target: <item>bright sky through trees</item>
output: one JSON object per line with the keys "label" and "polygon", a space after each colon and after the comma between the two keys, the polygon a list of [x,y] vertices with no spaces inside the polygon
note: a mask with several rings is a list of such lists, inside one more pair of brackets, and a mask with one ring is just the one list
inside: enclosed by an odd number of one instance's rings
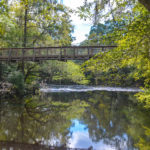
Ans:
{"label": "bright sky through trees", "polygon": [[[80,19],[80,17],[74,14],[73,13],[71,18],[73,22],[72,23],[75,27],[75,29],[73,35],[76,39],[73,43],[74,44],[78,44],[86,39],[86,36],[85,35],[89,33],[91,25],[92,22],[89,20],[85,21]],[[83,4],[84,0],[65,0],[63,1],[64,5],[65,5],[73,9],[75,9]]]}

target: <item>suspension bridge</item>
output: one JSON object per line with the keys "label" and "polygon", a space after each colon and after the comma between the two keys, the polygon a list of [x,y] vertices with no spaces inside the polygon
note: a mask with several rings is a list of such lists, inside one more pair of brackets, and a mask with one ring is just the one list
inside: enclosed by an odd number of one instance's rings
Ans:
{"label": "suspension bridge", "polygon": [[42,47],[24,48],[0,48],[0,61],[32,61],[51,60],[59,60],[63,61],[72,60],[87,60],[91,58],[95,55],[100,52],[104,52],[109,51],[118,46],[64,46],[62,47]]}

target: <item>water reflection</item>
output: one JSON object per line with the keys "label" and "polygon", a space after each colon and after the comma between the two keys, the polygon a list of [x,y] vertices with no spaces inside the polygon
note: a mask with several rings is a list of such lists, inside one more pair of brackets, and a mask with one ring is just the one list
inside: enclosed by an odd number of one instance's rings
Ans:
{"label": "water reflection", "polygon": [[73,132],[72,136],[69,140],[69,147],[74,147],[72,148],[79,147],[86,148],[91,146],[91,144],[93,148],[94,146],[94,149],[103,150],[114,150],[114,148],[112,146],[105,144],[106,143],[102,140],[96,143],[97,142],[93,142],[88,133],[88,129],[86,125],[84,124],[83,124],[77,120],[73,120],[73,122],[74,126],[72,127],[71,127],[70,131]]}
{"label": "water reflection", "polygon": [[45,93],[20,100],[21,99],[15,99],[5,100],[1,98],[0,103],[0,141],[9,141],[32,144],[47,145],[62,147],[83,148],[88,148],[91,146],[97,150],[128,150],[143,149],[144,145],[148,150],[150,147],[149,145],[150,141],[150,122],[149,115],[150,117],[150,112],[142,110],[135,102],[135,98],[133,93],[121,92],[103,92],[98,91],[96,92],[72,93]]}

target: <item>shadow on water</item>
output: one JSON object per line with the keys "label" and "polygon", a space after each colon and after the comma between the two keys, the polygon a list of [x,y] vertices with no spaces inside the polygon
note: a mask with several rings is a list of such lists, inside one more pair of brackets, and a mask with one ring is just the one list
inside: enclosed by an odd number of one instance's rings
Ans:
{"label": "shadow on water", "polygon": [[30,97],[21,100],[13,99],[6,100],[2,99],[0,101],[0,148],[9,146],[15,149],[12,145],[13,143],[21,145],[17,148],[22,150],[27,149],[38,149],[36,146],[43,150],[52,146],[62,149],[65,147],[72,148],[81,148],[88,149],[90,146],[97,150],[132,150],[139,149],[143,146],[150,148],[149,144],[150,142],[150,118],[149,120],[150,113],[149,111],[145,111],[137,105],[134,93],[125,92],[101,91],[90,91],[86,92],[73,92],[43,93]]}

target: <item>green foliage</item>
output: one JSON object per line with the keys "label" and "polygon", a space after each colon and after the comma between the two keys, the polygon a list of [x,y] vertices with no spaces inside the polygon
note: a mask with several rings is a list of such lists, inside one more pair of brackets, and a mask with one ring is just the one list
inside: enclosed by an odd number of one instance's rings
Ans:
{"label": "green foliage", "polygon": [[70,61],[68,61],[67,64],[67,78],[71,80],[75,83],[82,84],[88,84],[88,81],[85,77],[83,71],[82,71],[80,66]]}
{"label": "green foliage", "polygon": [[69,83],[84,84],[88,84],[88,80],[86,79],[84,74],[82,70],[81,69],[80,65],[77,64],[71,61],[66,62],[54,61],[48,61],[47,63],[43,63],[43,64],[40,69],[41,69],[40,74],[41,77],[46,79],[49,82],[57,82],[57,80],[60,84],[61,82],[64,83]]}
{"label": "green foliage", "polygon": [[[19,100],[15,99],[12,103],[12,99],[11,101],[7,106],[1,104],[3,110],[1,111],[5,112],[8,111],[12,113],[8,114],[10,113],[2,113],[4,114],[2,123],[0,125],[0,140],[20,142],[28,143],[32,144],[39,143],[39,144],[44,142],[48,143],[54,139],[58,139],[57,140],[59,143],[54,143],[55,146],[67,143],[70,136],[69,135],[69,128],[71,127],[72,123],[72,119],[80,118],[83,113],[84,113],[85,107],[89,105],[87,103],[80,100],[75,99],[70,101],[71,102],[57,101],[53,100],[52,97],[46,97],[43,95],[35,95],[37,96],[27,97],[24,99]],[[15,108],[13,103],[13,106],[12,104],[13,102],[15,102]],[[7,129],[8,133],[5,133]]]}
{"label": "green foliage", "polygon": [[0,3],[0,14],[5,13],[7,13],[8,9],[8,5],[6,4],[8,4],[8,0],[1,0]]}
{"label": "green foliage", "polygon": [[[0,28],[0,39],[1,47],[22,47],[24,42],[24,36],[26,36],[26,47],[41,46],[63,45],[70,45],[72,40],[72,38],[71,34],[73,30],[73,26],[71,24],[70,17],[69,13],[72,12],[64,6],[56,2],[52,3],[48,1],[36,0],[37,1],[30,0],[22,1],[16,0],[18,1],[12,1],[10,2],[11,4],[4,3],[3,0],[0,4],[4,7],[7,6],[9,11],[9,13],[7,13],[0,15],[0,23],[1,21]],[[27,10],[26,19],[26,26],[24,26],[25,18],[25,10]],[[26,29],[26,35],[22,32]]]}
{"label": "green foliage", "polygon": [[[137,85],[144,85],[145,87],[144,93],[141,93],[137,94],[138,100],[144,104],[146,108],[149,108],[150,104],[149,94],[150,76],[150,61],[149,57],[150,57],[149,51],[150,47],[150,16],[150,12],[147,11],[144,7],[139,4],[136,5],[132,5],[135,6],[130,10],[132,13],[132,17],[127,20],[125,20],[125,24],[120,32],[120,30],[113,30],[112,35],[116,36],[115,43],[117,43],[118,47],[108,52],[102,53],[104,52],[102,52],[97,55],[92,59],[88,61],[84,64],[85,71],[89,71],[93,73],[96,77],[101,78],[106,77],[105,80],[110,78],[110,80],[116,79],[116,81],[118,80],[120,84],[124,77],[126,83],[130,80]],[[125,18],[130,14],[128,12],[120,15],[120,19],[119,17],[118,20]],[[105,34],[108,36],[111,34]],[[106,42],[107,44],[107,39]]]}
{"label": "green foliage", "polygon": [[[27,46],[25,47],[55,46],[70,45],[73,38],[71,34],[73,31],[73,26],[71,23],[70,16],[71,10],[63,5],[59,4],[56,0],[48,1],[50,0],[19,0],[11,1],[7,1],[2,0],[0,3],[0,47],[22,47]],[[48,78],[53,78],[54,80],[49,81],[56,81],[64,79],[73,82],[81,83],[86,82],[83,74],[78,78],[74,75],[70,73],[66,78],[67,68],[61,76],[62,70],[60,63],[55,64],[55,68],[50,64],[46,64],[42,65],[36,62],[25,62],[24,68],[21,63],[14,63],[14,66],[9,64],[1,69],[2,73],[1,78],[7,82],[8,78],[4,75],[9,74],[9,80],[9,81],[13,83],[15,88],[17,92],[24,89],[23,84],[21,73],[19,74],[20,70],[24,69],[24,76],[25,88],[30,90],[39,86],[39,82]],[[40,71],[45,67],[45,71],[49,71],[47,69],[48,66],[53,69],[46,73],[51,77],[47,77],[47,75],[41,75]],[[46,78],[41,78],[44,76]],[[81,69],[75,70],[77,71]],[[7,7],[7,12],[6,10]],[[25,32],[26,29],[26,34]],[[53,64],[56,62],[52,63]],[[18,76],[18,81],[17,79]]]}
{"label": "green foliage", "polygon": [[150,109],[150,89],[143,89],[143,92],[137,93],[136,96],[139,100],[140,103],[144,104],[144,106],[146,109]]}
{"label": "green foliage", "polygon": [[24,93],[24,78],[23,74],[19,71],[13,71],[15,72],[11,72],[8,77],[9,82],[13,84],[13,87],[18,94],[21,95]]}
{"label": "green foliage", "polygon": [[149,150],[150,148],[150,143],[146,142],[148,141],[144,139],[150,139],[150,128],[146,127],[142,127],[146,130],[145,131],[146,138],[144,138],[140,137],[138,143],[135,145],[141,150]]}
{"label": "green foliage", "polygon": [[125,30],[125,24],[126,20],[116,20],[118,21],[111,20],[107,20],[102,24],[103,23],[94,24],[91,28],[91,29],[87,38],[88,39],[84,41],[80,44],[83,45],[107,45],[105,46],[110,45],[116,45],[116,40],[120,39],[121,33],[117,31]]}
{"label": "green foliage", "polygon": [[59,142],[62,144],[68,144],[70,137],[74,131],[70,130],[74,125],[72,121],[77,120],[86,127],[85,133],[88,132],[89,136],[93,142],[100,142],[103,140],[106,144],[111,146],[116,149],[122,149],[122,145],[128,149],[149,150],[150,136],[150,121],[149,117],[150,115],[150,111],[144,109],[140,107],[135,103],[132,102],[136,100],[133,93],[121,92],[106,92],[103,91],[99,92],[75,93],[53,93],[37,95],[23,99],[11,99],[7,101],[2,99],[0,104],[1,108],[0,140],[3,141],[11,141],[28,143],[33,144],[40,142],[41,143],[45,142],[46,144],[55,138]]}

